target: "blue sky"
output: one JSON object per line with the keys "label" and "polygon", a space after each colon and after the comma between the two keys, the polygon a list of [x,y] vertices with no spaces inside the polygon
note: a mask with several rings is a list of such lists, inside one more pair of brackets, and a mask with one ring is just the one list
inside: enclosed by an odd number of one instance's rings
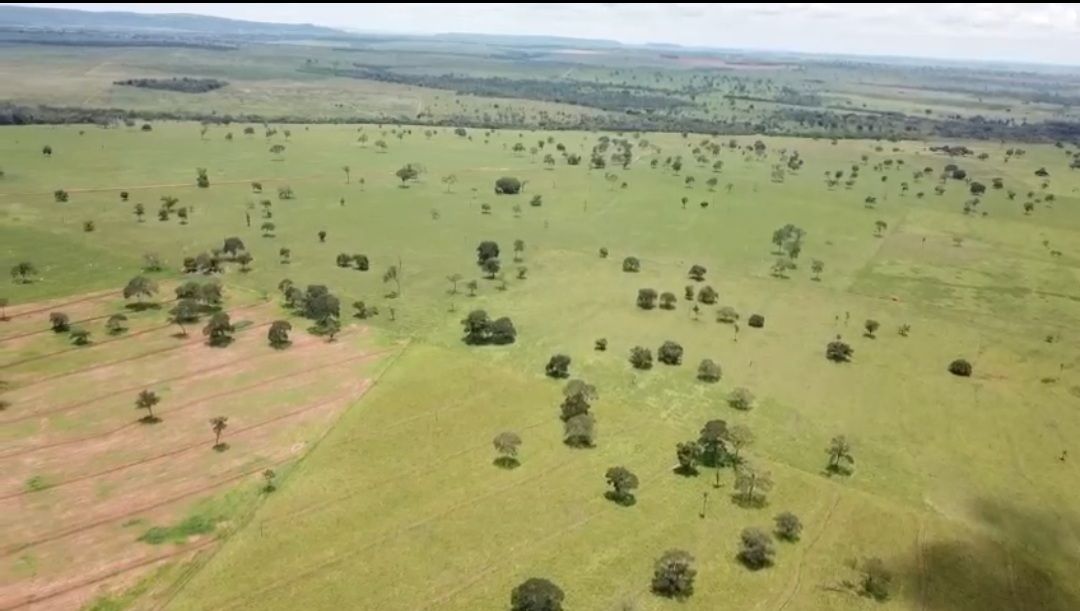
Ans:
{"label": "blue sky", "polygon": [[1053,3],[837,4],[832,3],[628,4],[606,3],[576,4],[197,4],[46,4],[36,6],[145,12],[186,12],[250,20],[315,24],[369,31],[409,33],[435,33],[454,32],[552,35],[610,39],[631,43],[673,43],[694,46],[829,53],[887,55],[1004,61],[1080,64],[1080,4]]}

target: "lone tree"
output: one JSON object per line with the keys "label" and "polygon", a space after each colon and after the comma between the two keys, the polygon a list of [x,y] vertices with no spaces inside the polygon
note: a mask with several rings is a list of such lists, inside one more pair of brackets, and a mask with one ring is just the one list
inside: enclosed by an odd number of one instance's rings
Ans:
{"label": "lone tree", "polygon": [[841,340],[838,335],[837,339],[827,344],[825,355],[827,359],[836,362],[848,362],[850,361],[854,351],[852,347]]}
{"label": "lone tree", "polygon": [[855,463],[855,459],[851,453],[852,447],[844,435],[840,435],[832,438],[826,451],[829,458],[827,467],[827,471],[831,473],[844,474],[850,474]]}
{"label": "lone tree", "polygon": [[565,597],[564,593],[559,587],[549,580],[541,578],[530,578],[516,587],[511,594],[511,611],[562,611],[562,604]]}
{"label": "lone tree", "polygon": [[518,466],[519,462],[517,458],[518,447],[522,444],[522,440],[516,433],[507,431],[499,434],[493,439],[493,445],[500,456],[495,459],[494,464],[503,468],[512,468]]}
{"label": "lone tree", "polygon": [[629,360],[633,367],[640,370],[647,370],[652,368],[653,360],[651,351],[644,347],[640,346],[636,346],[631,349]]}
{"label": "lone tree", "polygon": [[973,371],[971,363],[964,359],[956,359],[949,364],[948,368],[949,372],[956,376],[965,377],[970,377]]}
{"label": "lone tree", "polygon": [[892,575],[880,558],[873,557],[863,561],[859,567],[862,574],[860,586],[860,594],[878,601],[884,601],[889,599],[892,582]]}
{"label": "lone tree", "polygon": [[231,323],[229,315],[224,312],[216,312],[211,317],[207,324],[203,329],[203,335],[207,337],[209,345],[216,347],[220,347],[228,345],[232,340],[232,334],[235,329]]}
{"label": "lone tree", "polygon": [[657,360],[662,363],[673,366],[681,364],[681,360],[683,353],[683,349],[681,345],[673,341],[667,340],[659,348],[657,352]]}
{"label": "lone tree", "polygon": [[281,349],[287,347],[291,342],[289,338],[289,333],[293,327],[288,321],[282,320],[277,320],[272,323],[268,331],[268,339],[270,346],[276,349]]}
{"label": "lone tree", "polygon": [[752,409],[755,398],[751,391],[743,387],[736,387],[730,394],[728,398],[729,405],[734,408],[745,411]]}
{"label": "lone tree", "polygon": [[701,448],[696,441],[679,442],[676,447],[676,457],[679,464],[675,469],[676,473],[687,476],[696,475],[698,472],[696,466],[701,457]]}
{"label": "lone tree", "polygon": [[197,186],[200,188],[208,188],[210,184],[206,168],[196,168],[197,178]]}
{"label": "lone tree", "polygon": [[49,316],[50,325],[52,330],[57,333],[62,333],[70,330],[70,319],[67,314],[60,312],[52,312]]}
{"label": "lone tree", "polygon": [[140,419],[145,423],[155,423],[160,422],[160,418],[154,415],[152,408],[160,402],[160,398],[155,392],[148,390],[142,390],[137,396],[135,403],[136,409],[146,410],[147,415]]}
{"label": "lone tree", "polygon": [[564,443],[570,447],[581,448],[586,448],[593,447],[595,443],[595,418],[590,414],[580,414],[567,420],[564,425]]}
{"label": "lone tree", "polygon": [[878,219],[875,223],[875,236],[881,237],[888,226],[887,222]]}
{"label": "lone tree", "polygon": [[655,562],[651,588],[655,594],[669,598],[684,599],[690,597],[693,593],[694,582],[697,572],[693,566],[694,558],[687,551],[672,549],[667,551]]}
{"label": "lone tree", "polygon": [[622,266],[622,270],[625,272],[635,273],[640,271],[640,263],[639,259],[633,256],[629,256],[624,259]]}
{"label": "lone tree", "polygon": [[23,261],[11,267],[10,274],[14,282],[18,284],[25,284],[30,283],[37,274],[36,268],[32,263]]}
{"label": "lone tree", "polygon": [[569,366],[572,360],[569,356],[561,354],[556,354],[551,357],[545,368],[545,372],[548,377],[556,378],[556,379],[569,377]]}
{"label": "lone tree", "polygon": [[158,285],[152,280],[143,276],[134,276],[127,284],[123,290],[123,295],[124,299],[129,299],[134,296],[140,304],[142,300],[145,297],[149,298],[158,292]]}
{"label": "lone tree", "polygon": [[700,265],[696,264],[689,269],[688,275],[693,280],[700,282],[704,280],[706,272],[707,272],[706,268]]}
{"label": "lone tree", "polygon": [[636,499],[631,491],[638,488],[639,482],[637,476],[627,469],[620,466],[608,468],[605,474],[605,478],[607,482],[613,489],[605,493],[605,498],[624,506],[633,505]]}
{"label": "lone tree", "polygon": [[775,533],[779,539],[786,541],[793,542],[797,541],[800,537],[803,526],[801,522],[797,516],[790,512],[783,512],[775,516],[774,520],[775,524]]}
{"label": "lone tree", "polygon": [[215,436],[215,441],[213,449],[220,451],[227,449],[228,445],[221,442],[221,437],[228,425],[228,417],[222,416],[217,416],[210,419],[209,422],[212,430]]}
{"label": "lone tree", "polygon": [[875,338],[874,332],[880,327],[880,323],[878,321],[871,319],[867,319],[864,324],[866,332],[865,336],[869,338]]}
{"label": "lone tree", "polygon": [[707,422],[700,432],[698,442],[702,449],[702,462],[708,466],[719,467],[726,461],[727,451],[724,443],[728,436],[727,423],[723,420],[715,419]]}
{"label": "lone tree", "polygon": [[720,366],[710,359],[703,359],[700,364],[698,369],[697,378],[702,381],[710,383],[718,382],[722,376],[722,371]]}
{"label": "lone tree", "polygon": [[607,338],[600,338],[594,341],[594,349],[597,351],[606,351],[607,347]]}
{"label": "lone tree", "polygon": [[748,463],[743,463],[736,469],[735,488],[737,490],[736,501],[745,506],[760,507],[765,505],[767,493],[771,490],[773,483],[769,472]]}
{"label": "lone tree", "polygon": [[658,296],[656,290],[649,288],[643,288],[639,290],[637,298],[637,305],[639,308],[648,310],[654,308]]}
{"label": "lone tree", "polygon": [[820,281],[820,276],[823,271],[825,267],[824,262],[819,259],[813,259],[811,263],[811,270],[814,275],[813,280]]}
{"label": "lone tree", "polygon": [[756,528],[747,528],[740,533],[741,548],[737,557],[746,567],[752,570],[758,570],[772,565],[775,551],[771,537],[766,533]]}

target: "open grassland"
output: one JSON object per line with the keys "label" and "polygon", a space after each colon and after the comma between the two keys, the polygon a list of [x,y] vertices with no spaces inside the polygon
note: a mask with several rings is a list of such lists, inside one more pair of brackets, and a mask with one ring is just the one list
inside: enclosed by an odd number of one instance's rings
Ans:
{"label": "open grassland", "polygon": [[[587,169],[588,155],[600,134],[436,129],[340,126],[281,126],[271,139],[231,126],[155,123],[152,131],[74,127],[7,128],[0,144],[0,253],[5,269],[25,258],[42,271],[37,282],[4,288],[16,307],[41,311],[0,325],[22,360],[69,348],[44,330],[48,310],[31,302],[123,287],[148,251],[160,254],[175,279],[180,261],[239,235],[255,258],[249,274],[230,267],[221,280],[239,295],[228,306],[275,293],[278,280],[327,284],[347,304],[359,298],[380,307],[371,332],[413,340],[383,377],[215,555],[164,594],[168,608],[496,609],[505,607],[510,589],[529,576],[546,576],[562,586],[572,609],[668,609],[871,609],[879,603],[851,594],[852,558],[880,556],[896,576],[890,608],[931,610],[1074,609],[1080,604],[1074,569],[1080,562],[1080,499],[1077,495],[1080,377],[1074,330],[1080,322],[1080,198],[1063,149],[1036,145],[1005,163],[1006,143],[963,143],[988,158],[942,156],[922,143],[765,138],[763,154],[725,146],[703,166],[693,160],[701,137],[645,133],[628,168]],[[675,443],[696,438],[704,421],[715,418],[749,426],[758,439],[743,454],[772,472],[776,486],[763,510],[734,505],[731,470],[685,478],[672,473]],[[50,382],[48,400],[20,384],[100,362],[94,352],[118,351],[113,358],[179,344],[165,329],[0,370],[14,384],[5,419],[65,406],[83,389]],[[191,345],[207,354],[271,360],[238,373],[229,387],[340,361],[341,345],[310,342],[297,325],[297,347],[271,354],[259,331],[222,351]],[[558,412],[562,383],[543,377],[543,365],[556,352],[572,356],[571,374],[596,385],[597,448],[576,451],[563,445]],[[773,514],[793,510],[807,526],[799,543],[779,545],[774,568],[750,573],[734,559],[743,527],[770,528]],[[53,433],[29,419],[3,437],[4,453],[130,423],[130,398]],[[648,593],[653,559],[674,546],[693,553],[699,573],[694,596],[680,606]],[[195,442],[177,438],[138,455],[110,455],[51,470],[20,460],[2,489],[17,493],[22,479],[38,474],[63,482]],[[519,339],[511,346],[465,347],[458,321],[475,307],[513,319]],[[238,403],[257,422],[310,404],[311,394],[278,381]],[[798,268],[783,279],[771,276],[773,231],[788,222],[806,230]],[[635,372],[625,358],[635,344],[655,348],[668,339],[684,346],[683,365]],[[622,464],[642,478],[636,506],[623,508],[604,499],[604,470]],[[970,185],[950,178],[937,196],[938,173],[955,162],[976,182],[1002,176],[1004,189],[988,189],[973,215],[962,213]],[[839,433],[853,440],[857,466],[850,477],[825,476],[825,447]],[[500,243],[508,287],[502,291],[475,268],[475,246],[488,238]],[[507,429],[524,438],[519,469],[495,468],[490,438]],[[685,284],[712,285],[721,296],[695,319],[682,294]],[[716,323],[716,308],[727,305],[766,317],[763,330]],[[674,311],[637,309],[633,300],[643,286],[678,295]],[[853,363],[836,365],[823,358],[824,344],[839,334],[855,348]],[[156,220],[162,195],[192,207],[189,224]],[[729,408],[725,397],[736,386],[748,387],[759,399],[749,413]],[[521,196],[493,196],[494,179],[509,175],[529,181]],[[373,263],[368,273],[333,265],[337,253],[366,253]],[[694,378],[703,357],[722,364],[723,380],[710,386]],[[860,167],[855,186],[827,188],[823,173]],[[782,150],[799,152],[804,166],[770,180]],[[426,168],[419,181],[403,188],[393,172],[409,162]],[[401,296],[388,300],[382,271],[401,265]],[[951,377],[945,366],[959,356],[975,364],[972,378]],[[193,435],[207,436],[207,405],[191,407]],[[187,346],[146,363],[165,376]],[[349,381],[331,372],[311,375],[331,394]],[[57,520],[48,507],[30,512],[40,533]],[[164,325],[164,313],[147,311],[132,331]],[[273,235],[261,237],[263,199],[271,200]],[[244,318],[269,321],[273,303],[254,306]],[[581,166],[567,166],[554,144],[585,157]],[[621,261],[632,254],[643,262],[640,273],[622,273]],[[692,263],[709,268],[703,284],[686,279]],[[208,168],[210,188],[195,187],[195,167]],[[862,321],[881,321],[876,339],[863,336]],[[59,494],[92,485],[71,483],[33,495]],[[31,572],[10,553],[2,570]],[[811,280],[810,259],[826,264],[820,281]],[[525,243],[521,263],[511,262],[515,239]],[[273,445],[258,455],[266,461],[289,446]],[[678,154],[685,164],[679,173],[663,163]],[[292,186],[296,199],[276,199],[282,185]],[[142,223],[131,212],[136,202],[148,208]],[[291,264],[278,262],[280,247],[291,248]],[[470,298],[464,284],[475,277],[480,289]],[[69,202],[54,202],[55,189],[67,189]],[[454,296],[447,275],[463,275]],[[911,173],[926,166],[934,172],[916,181]],[[592,350],[601,336],[609,341],[606,353]],[[174,424],[165,402],[163,432]],[[1029,215],[1021,202],[1040,198]]]}

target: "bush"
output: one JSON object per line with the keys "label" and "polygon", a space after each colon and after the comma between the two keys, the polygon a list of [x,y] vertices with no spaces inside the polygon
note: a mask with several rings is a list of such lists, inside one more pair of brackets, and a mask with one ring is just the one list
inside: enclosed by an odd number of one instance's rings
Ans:
{"label": "bush", "polygon": [[957,376],[966,377],[970,377],[972,373],[972,365],[966,359],[956,359],[949,364],[948,368],[949,372]]}
{"label": "bush", "polygon": [[763,328],[765,321],[763,316],[759,314],[752,314],[748,320],[748,326],[756,328]]}
{"label": "bush", "polygon": [[677,365],[681,364],[681,360],[683,353],[683,349],[681,345],[675,342],[669,340],[664,342],[658,350],[657,355],[657,359],[662,363],[669,365]]}

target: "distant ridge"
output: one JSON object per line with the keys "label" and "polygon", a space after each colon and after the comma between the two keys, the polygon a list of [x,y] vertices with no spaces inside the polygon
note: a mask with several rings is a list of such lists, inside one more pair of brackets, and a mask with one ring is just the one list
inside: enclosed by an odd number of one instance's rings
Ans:
{"label": "distant ridge", "polygon": [[0,5],[0,27],[45,28],[49,29],[68,28],[103,30],[132,30],[203,34],[230,35],[328,36],[341,36],[344,32],[331,28],[307,24],[289,24],[254,22],[191,14],[145,14],[130,12],[103,12],[5,5]]}

